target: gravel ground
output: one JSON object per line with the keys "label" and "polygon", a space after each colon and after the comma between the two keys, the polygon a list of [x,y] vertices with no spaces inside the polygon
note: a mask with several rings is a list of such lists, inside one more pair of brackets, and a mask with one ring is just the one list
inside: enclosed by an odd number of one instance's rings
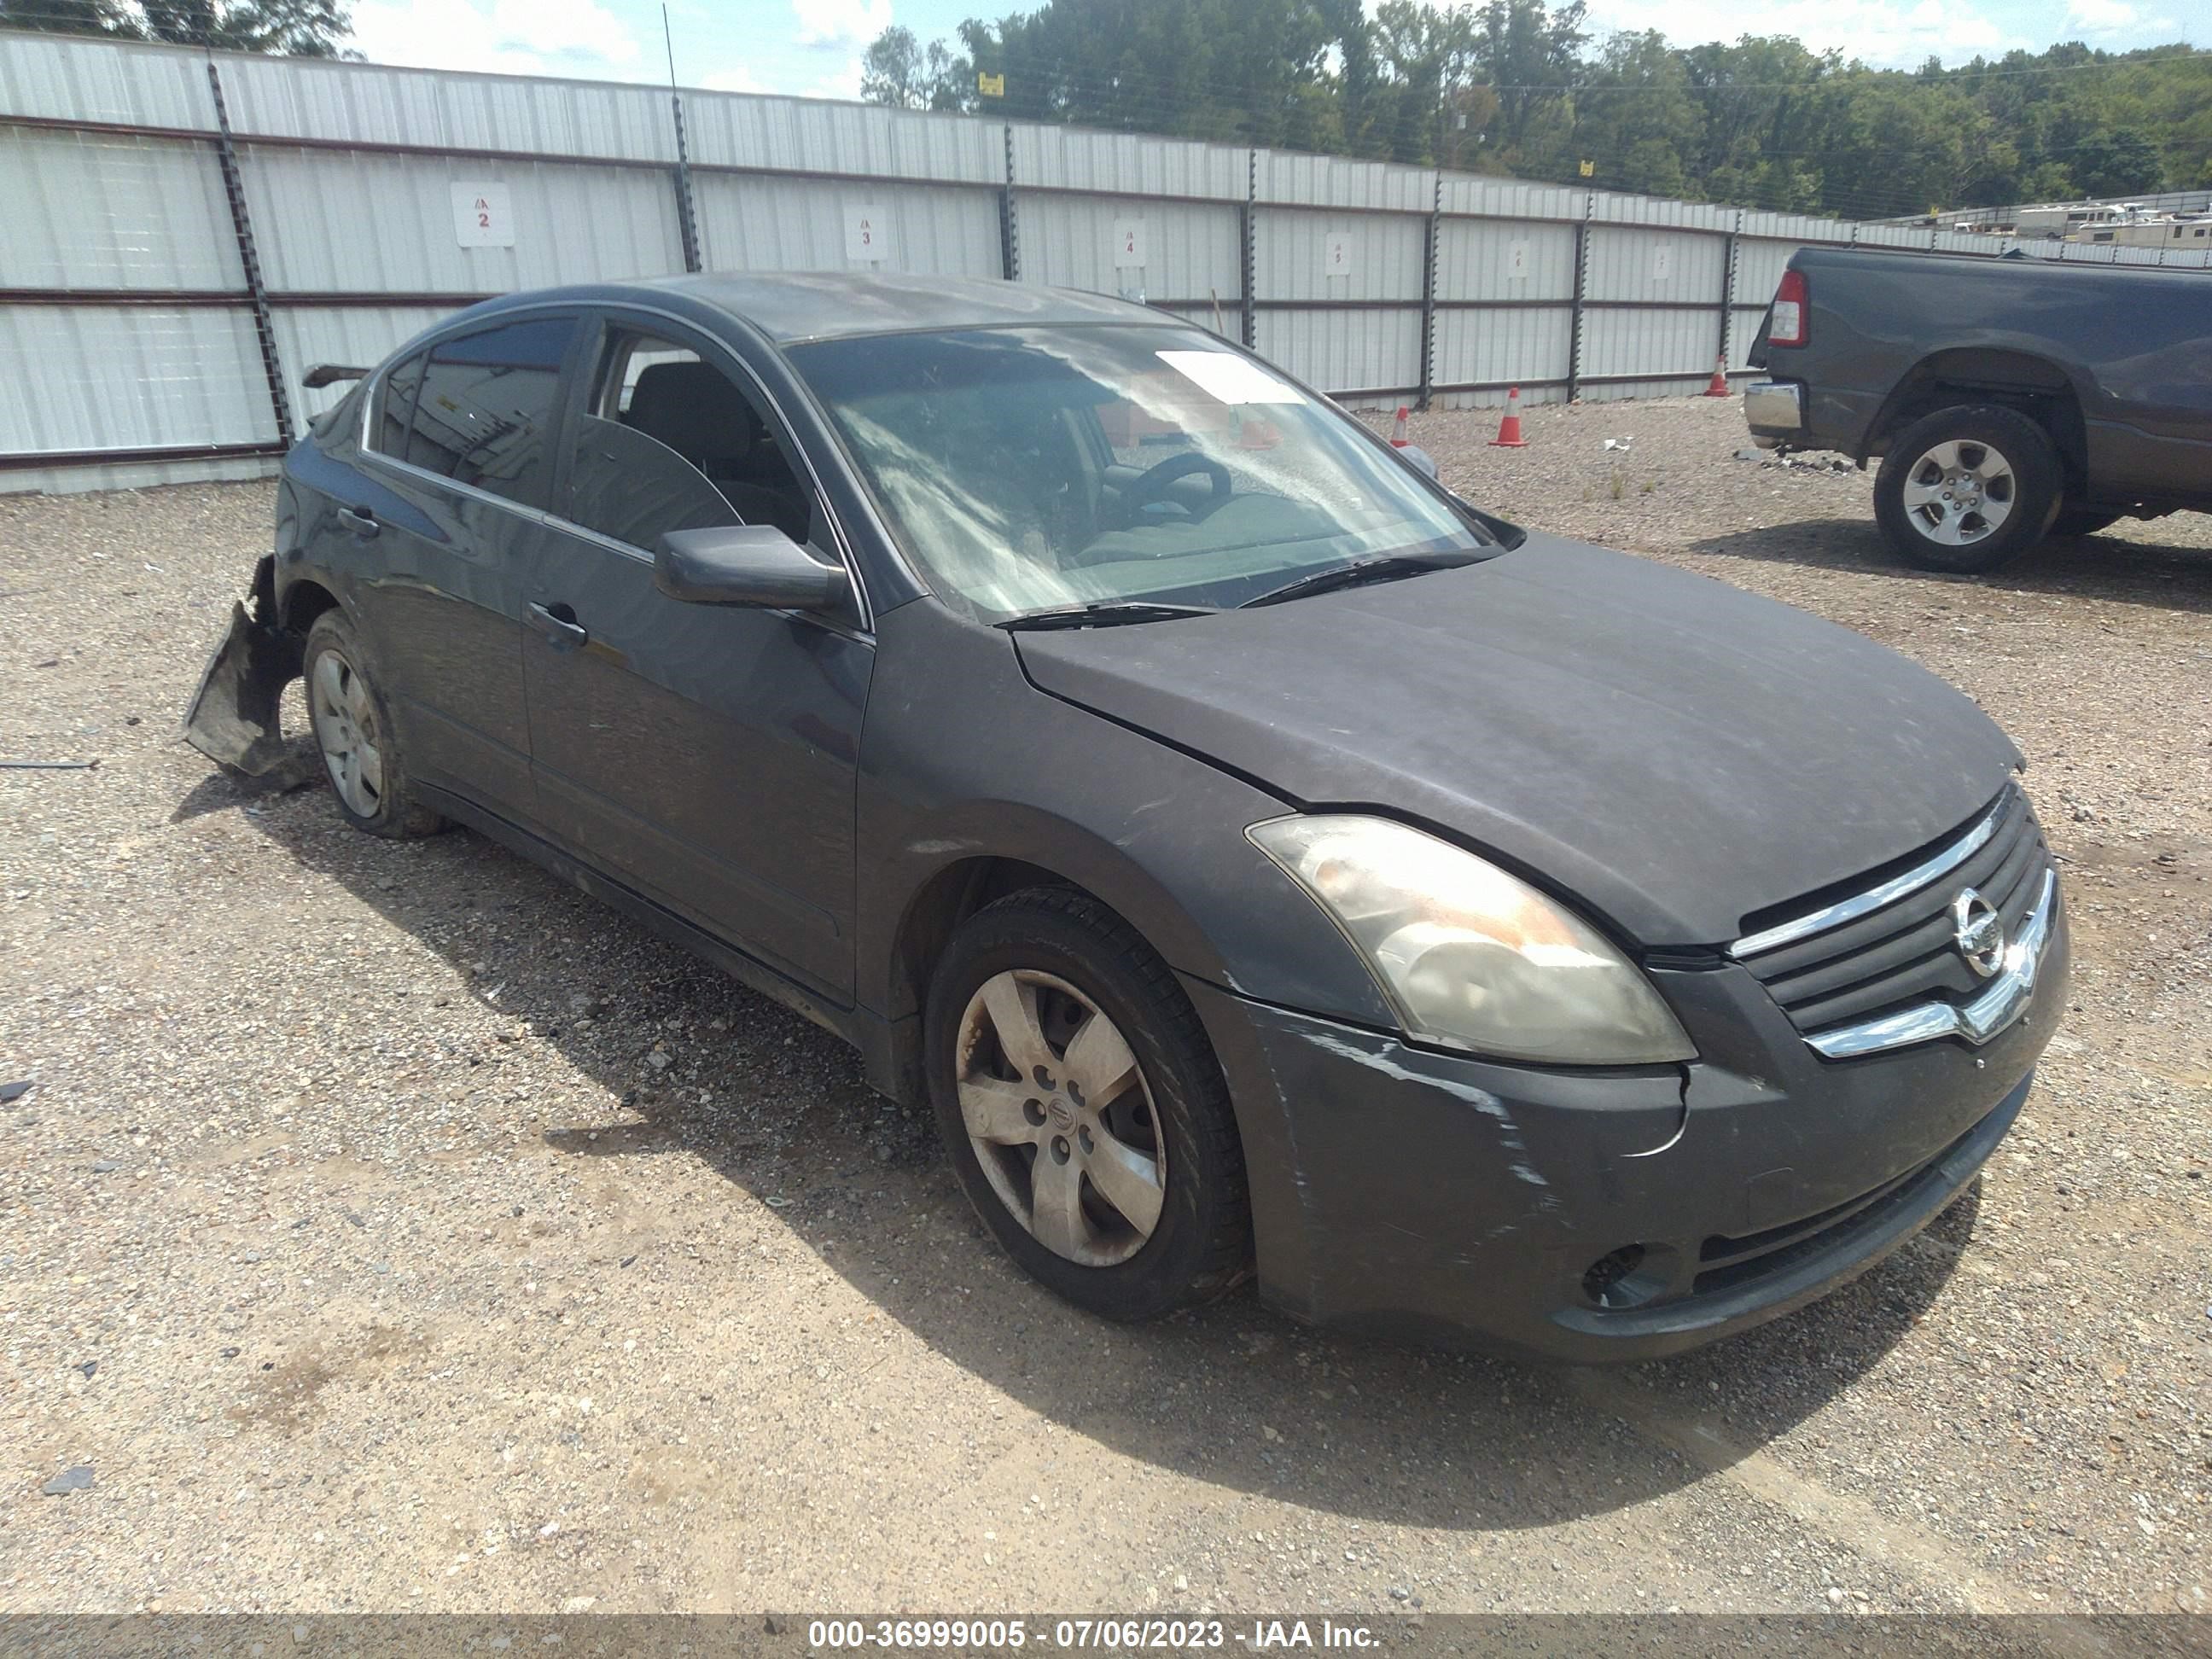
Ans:
{"label": "gravel ground", "polygon": [[2047,548],[1994,580],[1935,580],[1893,566],[1875,538],[1863,476],[1745,463],[1733,404],[1687,401],[1532,411],[1525,451],[1486,448],[1494,412],[1429,416],[1413,431],[1467,494],[1528,522],[1643,553],[1814,609],[1911,653],[1972,692],[2020,738],[2074,898],[2076,998],[2021,1124],[1970,1199],[1884,1267],[1808,1312],[1693,1357],[1622,1371],[1554,1373],[1316,1335],[1244,1300],[1142,1330],[1091,1323],[1034,1289],[987,1248],[921,1124],[872,1096],[839,1044],[468,833],[394,846],[345,831],[325,791],[252,795],[173,740],[178,713],[269,526],[264,484],[0,502],[0,756],[100,761],[96,771],[0,771],[0,1076],[36,1085],[0,1113],[0,1609],[839,1609],[2212,1611],[2208,1164],[2212,1146],[2212,524],[2182,517]]}

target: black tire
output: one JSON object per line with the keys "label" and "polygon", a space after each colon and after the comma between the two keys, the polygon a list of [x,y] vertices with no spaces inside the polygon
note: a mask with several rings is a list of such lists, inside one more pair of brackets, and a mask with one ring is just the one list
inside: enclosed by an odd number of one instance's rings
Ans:
{"label": "black tire", "polygon": [[[1907,562],[1926,568],[1956,574],[1980,574],[1996,569],[2040,541],[2050,522],[2063,484],[2063,471],[2055,447],[2040,426],[2013,410],[1994,405],[1959,405],[1934,411],[1893,438],[1875,481],[1874,496],[1877,521],[1890,545]],[[1929,452],[1947,442],[2001,457],[2009,477],[2003,521],[1976,539],[1953,544],[1937,540],[1923,510],[1907,506],[1905,491]],[[1976,514],[1964,515],[1970,526]],[[1989,501],[1999,499],[1992,488]]]}
{"label": "black tire", "polygon": [[[331,608],[315,618],[309,630],[302,658],[310,723],[338,809],[347,822],[363,832],[391,839],[413,839],[434,835],[447,826],[444,818],[413,800],[390,710],[368,666],[368,659],[353,627],[340,611]],[[325,659],[331,659],[332,670],[349,690],[357,684],[365,717],[358,729],[374,746],[379,763],[376,783],[357,803],[351,799],[325,739],[317,709],[329,702],[317,677]]]}
{"label": "black tire", "polygon": [[[1071,890],[1045,887],[1015,893],[978,911],[957,931],[933,975],[925,1013],[925,1064],[929,1091],[952,1164],[969,1201],[1003,1248],[1034,1278],[1077,1306],[1112,1320],[1139,1322],[1217,1297],[1248,1277],[1252,1251],[1244,1165],[1225,1084],[1201,1024],[1171,971],[1127,924],[1096,900]],[[991,1184],[963,1118],[958,1090],[963,1026],[971,1000],[988,981],[1012,970],[1048,975],[1076,989],[1120,1030],[1150,1094],[1149,1122],[1165,1147],[1164,1191],[1157,1222],[1134,1253],[1112,1265],[1085,1265],[1048,1249]],[[1098,1199],[1097,1188],[1085,1187],[1086,1205]],[[1040,1143],[1029,1156],[1046,1158],[1049,1148]]]}
{"label": "black tire", "polygon": [[2063,503],[2048,532],[2052,537],[2075,538],[2094,534],[2108,527],[2125,515],[2119,512]]}

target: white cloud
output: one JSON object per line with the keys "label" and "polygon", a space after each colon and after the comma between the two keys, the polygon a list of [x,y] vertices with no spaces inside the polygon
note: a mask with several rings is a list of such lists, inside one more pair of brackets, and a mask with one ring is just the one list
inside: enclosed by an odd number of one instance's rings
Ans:
{"label": "white cloud", "polygon": [[738,68],[713,71],[702,78],[696,83],[706,89],[743,94],[762,94],[769,90],[748,70]]}
{"label": "white cloud", "polygon": [[2130,27],[2138,21],[2139,15],[2135,8],[2118,0],[2075,0],[2067,15],[2067,27],[2089,33],[2101,33]]}
{"label": "white cloud", "polygon": [[[2148,15],[2138,8],[2118,0],[2073,0],[2067,11],[2066,27],[2068,33],[2091,36],[2130,33],[2134,45],[2162,44],[2174,36],[2178,26],[2172,17],[2164,15]],[[2188,38],[2190,31],[2183,31],[2180,38]]]}
{"label": "white cloud", "polygon": [[[1594,33],[1656,29],[1679,47],[1714,40],[1732,42],[1744,34],[1795,36],[1814,51],[1841,50],[1845,57],[1882,67],[1913,67],[1934,54],[1948,64],[2022,46],[2036,50],[2051,43],[2022,36],[2009,22],[2002,26],[1966,4],[1946,5],[1939,0],[1770,0],[1752,14],[1730,0],[1593,0],[1589,11]],[[2118,0],[2074,0],[2076,4],[2124,10]]]}
{"label": "white cloud", "polygon": [[374,62],[453,70],[607,78],[634,78],[641,58],[640,45],[619,20],[594,0],[493,0],[486,6],[466,0],[358,0],[353,9],[355,44]]}
{"label": "white cloud", "polygon": [[857,100],[863,69],[861,59],[855,56],[833,72],[806,80],[787,76],[780,84],[769,85],[746,67],[718,70],[694,81],[687,78],[685,83],[715,91],[852,101]]}
{"label": "white cloud", "polygon": [[861,57],[854,56],[838,70],[823,76],[799,95],[812,98],[852,100],[860,99],[864,65]]}
{"label": "white cloud", "polygon": [[793,9],[798,22],[797,43],[803,46],[863,46],[873,41],[892,22],[892,0],[793,0]]}

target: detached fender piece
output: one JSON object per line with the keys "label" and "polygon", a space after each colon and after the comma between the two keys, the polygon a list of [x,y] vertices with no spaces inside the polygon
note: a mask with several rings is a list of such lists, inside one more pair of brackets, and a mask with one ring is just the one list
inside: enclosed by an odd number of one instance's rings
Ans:
{"label": "detached fender piece", "polygon": [[303,641],[276,623],[273,555],[264,555],[257,562],[249,599],[234,603],[228,630],[211,656],[186,712],[181,732],[184,740],[229,770],[294,788],[311,780],[314,769],[311,758],[289,750],[282,733],[279,708],[284,688],[303,671]]}

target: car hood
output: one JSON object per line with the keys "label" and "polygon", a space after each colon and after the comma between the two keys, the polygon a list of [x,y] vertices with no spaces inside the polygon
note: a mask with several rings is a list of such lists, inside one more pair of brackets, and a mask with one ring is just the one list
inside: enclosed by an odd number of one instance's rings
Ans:
{"label": "car hood", "polygon": [[1916,664],[1854,632],[1714,580],[1583,544],[1533,533],[1522,547],[1480,564],[1250,610],[1140,625],[1015,635],[1026,673],[1039,689],[1194,753],[1307,809],[1353,807],[1427,823],[1567,893],[1645,945],[1722,944],[1740,935],[1746,917],[1859,876],[1955,830],[1996,795],[2021,757],[2006,735],[1966,697]]}

